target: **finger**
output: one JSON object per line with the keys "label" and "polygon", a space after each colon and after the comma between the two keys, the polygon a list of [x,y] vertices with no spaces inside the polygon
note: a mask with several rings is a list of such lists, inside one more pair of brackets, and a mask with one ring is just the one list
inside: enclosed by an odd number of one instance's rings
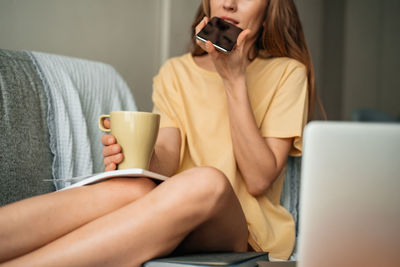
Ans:
{"label": "finger", "polygon": [[204,42],[200,40],[196,39],[196,43],[199,47],[205,51],[206,51],[205,42]]}
{"label": "finger", "polygon": [[117,165],[114,163],[112,163],[110,164],[105,167],[105,171],[108,172],[106,171],[111,171],[115,170]]}
{"label": "finger", "polygon": [[243,46],[243,45],[247,40],[251,33],[251,30],[250,29],[246,29],[242,31],[239,35],[237,41],[237,46],[239,47]]}
{"label": "finger", "polygon": [[[206,26],[209,20],[207,17],[204,17],[201,22],[197,25],[195,29],[196,35]],[[200,40],[196,38],[196,44],[202,49],[206,51],[205,42]]]}
{"label": "finger", "polygon": [[113,145],[112,145],[104,147],[102,151],[103,157],[106,157],[115,155],[119,153],[121,153],[121,146],[119,144],[115,144]]}
{"label": "finger", "polygon": [[105,119],[103,122],[104,127],[108,129],[110,128],[110,120],[109,119]]}
{"label": "finger", "polygon": [[112,135],[104,135],[101,137],[101,141],[103,145],[107,146],[111,145],[116,144],[116,140],[114,136]]}
{"label": "finger", "polygon": [[208,17],[205,16],[195,28],[195,33],[197,34],[206,26],[209,21]]}
{"label": "finger", "polygon": [[117,164],[121,163],[123,159],[123,155],[120,153],[112,156],[106,157],[104,159],[104,165],[107,166],[113,163],[116,164]]}
{"label": "finger", "polygon": [[207,41],[206,43],[205,41],[205,51],[209,54],[213,56],[216,56],[218,52],[214,46],[211,41]]}

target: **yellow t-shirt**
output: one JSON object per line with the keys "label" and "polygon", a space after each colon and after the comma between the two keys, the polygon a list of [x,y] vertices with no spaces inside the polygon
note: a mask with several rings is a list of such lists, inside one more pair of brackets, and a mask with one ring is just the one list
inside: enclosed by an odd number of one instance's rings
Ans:
{"label": "yellow t-shirt", "polygon": [[[154,79],[153,97],[154,107],[153,111],[161,115],[160,127],[174,127],[179,128],[182,140],[179,168],[179,172],[198,166],[212,166],[222,171],[228,178],[240,202],[247,221],[249,232],[249,244],[257,251],[268,251],[271,257],[282,259],[288,259],[293,249],[295,238],[294,222],[289,212],[279,204],[284,176],[284,170],[264,195],[256,198],[247,192],[246,186],[236,163],[233,150],[229,123],[227,101],[222,80],[217,73],[208,71],[197,66],[191,54],[186,54],[180,57],[168,60]],[[307,79],[305,66],[297,61],[289,58],[273,58],[265,59],[257,58],[248,65],[246,74],[249,98],[257,124],[263,137],[295,137],[290,155],[301,155],[302,144],[301,140],[302,132],[307,120]]]}

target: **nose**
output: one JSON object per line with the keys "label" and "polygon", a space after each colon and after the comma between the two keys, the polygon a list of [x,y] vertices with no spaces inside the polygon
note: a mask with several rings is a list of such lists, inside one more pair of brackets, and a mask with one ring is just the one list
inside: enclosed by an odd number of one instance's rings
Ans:
{"label": "nose", "polygon": [[223,8],[228,11],[235,12],[237,9],[237,0],[223,0]]}

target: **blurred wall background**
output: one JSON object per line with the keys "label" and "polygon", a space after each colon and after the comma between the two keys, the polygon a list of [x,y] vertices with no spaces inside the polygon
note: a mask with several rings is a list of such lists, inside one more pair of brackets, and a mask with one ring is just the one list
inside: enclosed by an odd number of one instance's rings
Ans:
{"label": "blurred wall background", "polygon": [[[139,110],[151,111],[152,77],[157,74],[159,68],[166,59],[179,55],[187,51],[190,39],[190,26],[200,0],[20,0],[0,0],[0,48],[31,50],[77,57],[104,62],[114,66],[127,82],[134,94]],[[400,117],[400,22],[400,0],[295,0],[297,4],[313,59],[316,71],[318,89],[328,113],[329,119],[338,120],[350,119],[352,111],[359,108],[372,108],[382,110],[395,117]]]}

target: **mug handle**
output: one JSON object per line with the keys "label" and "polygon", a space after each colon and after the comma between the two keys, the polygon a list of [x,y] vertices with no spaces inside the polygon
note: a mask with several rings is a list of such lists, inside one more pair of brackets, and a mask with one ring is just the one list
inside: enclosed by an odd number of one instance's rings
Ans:
{"label": "mug handle", "polygon": [[111,129],[108,129],[104,127],[104,121],[106,118],[110,118],[110,115],[101,115],[99,118],[98,123],[99,129],[102,131],[107,132],[111,132]]}

